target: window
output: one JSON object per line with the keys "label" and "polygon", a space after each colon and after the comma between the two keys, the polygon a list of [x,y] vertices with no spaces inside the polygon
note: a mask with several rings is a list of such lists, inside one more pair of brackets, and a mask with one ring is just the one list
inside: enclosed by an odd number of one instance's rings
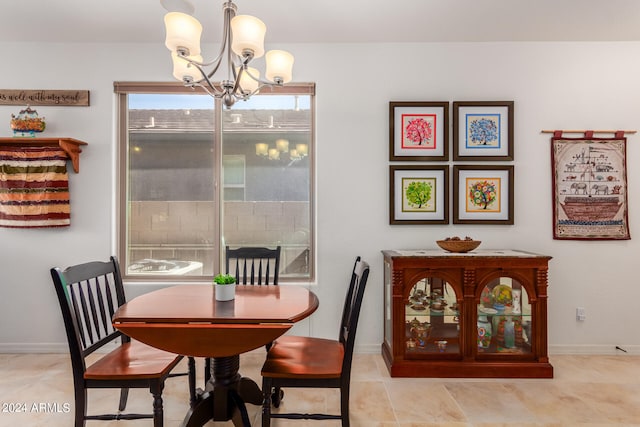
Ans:
{"label": "window", "polygon": [[223,155],[223,193],[225,201],[245,201],[245,179],[246,159],[244,155]]}
{"label": "window", "polygon": [[224,247],[252,246],[281,247],[280,277],[282,281],[313,281],[314,240],[313,129],[314,85],[289,85],[264,95],[255,95],[246,102],[239,102],[230,109],[225,109],[209,95],[171,84],[115,83],[119,103],[119,189],[118,252],[123,265],[123,275],[130,280],[140,279],[205,280],[223,270]]}

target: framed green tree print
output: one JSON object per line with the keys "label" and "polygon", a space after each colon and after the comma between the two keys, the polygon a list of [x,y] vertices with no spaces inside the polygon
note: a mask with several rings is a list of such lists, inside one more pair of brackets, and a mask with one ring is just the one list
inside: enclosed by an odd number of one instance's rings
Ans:
{"label": "framed green tree print", "polygon": [[390,224],[447,224],[449,220],[449,187],[448,183],[449,177],[449,166],[390,166]]}

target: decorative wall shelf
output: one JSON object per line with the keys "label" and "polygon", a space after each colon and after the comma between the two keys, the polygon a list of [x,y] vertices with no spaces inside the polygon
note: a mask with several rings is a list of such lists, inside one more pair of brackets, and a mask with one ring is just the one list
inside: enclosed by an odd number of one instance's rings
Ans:
{"label": "decorative wall shelf", "polygon": [[79,155],[82,151],[79,147],[88,143],[76,139],[63,137],[58,138],[54,137],[44,138],[39,137],[31,138],[0,137],[0,146],[44,146],[59,146],[68,156],[72,163],[75,172],[79,174]]}

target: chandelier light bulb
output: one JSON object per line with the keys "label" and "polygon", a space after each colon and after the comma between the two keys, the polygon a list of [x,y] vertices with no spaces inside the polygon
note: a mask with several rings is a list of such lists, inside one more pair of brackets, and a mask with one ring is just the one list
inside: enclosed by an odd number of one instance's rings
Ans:
{"label": "chandelier light bulb", "polygon": [[275,148],[271,148],[273,149],[269,149],[268,154],[269,159],[272,160],[278,160],[280,157],[280,152]]}
{"label": "chandelier light bulb", "polygon": [[240,85],[242,92],[246,94],[250,94],[257,90],[259,86],[259,82],[260,72],[257,68],[247,67],[240,77]]}
{"label": "chandelier light bulb", "polygon": [[266,25],[258,18],[248,15],[238,15],[231,19],[232,45],[233,52],[242,57],[249,50],[254,58],[258,58],[264,56],[264,39],[266,32]]}
{"label": "chandelier light bulb", "polygon": [[289,141],[285,139],[280,139],[276,140],[276,147],[279,152],[287,152],[289,149]]}
{"label": "chandelier light bulb", "polygon": [[268,156],[269,152],[269,147],[267,143],[258,143],[255,145],[256,149],[256,155],[263,156]]}
{"label": "chandelier light bulb", "polygon": [[294,57],[288,52],[281,50],[272,50],[266,53],[266,64],[267,62],[265,77],[269,80],[278,84],[282,84],[290,82],[292,78],[292,69],[294,61]]}
{"label": "chandelier light bulb", "polygon": [[164,19],[166,32],[165,46],[172,52],[179,50],[186,50],[187,55],[193,56],[201,54],[200,41],[202,30],[202,26],[197,19],[187,14],[179,12],[170,12],[165,15]]}
{"label": "chandelier light bulb", "polygon": [[[199,70],[183,57],[179,56],[176,52],[172,52],[173,68],[173,76],[178,80],[182,82],[189,81],[193,81],[197,80],[201,78],[201,74]],[[192,60],[201,63],[203,58],[199,55],[187,57]]]}
{"label": "chandelier light bulb", "polygon": [[299,143],[301,144],[296,144],[296,150],[299,155],[304,157],[308,155],[308,145],[303,143]]}

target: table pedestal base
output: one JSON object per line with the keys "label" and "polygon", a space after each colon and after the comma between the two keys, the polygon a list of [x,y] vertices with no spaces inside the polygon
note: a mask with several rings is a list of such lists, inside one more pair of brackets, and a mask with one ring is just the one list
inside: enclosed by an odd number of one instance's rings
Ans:
{"label": "table pedestal base", "polygon": [[261,389],[252,379],[239,376],[239,356],[214,358],[213,365],[213,375],[199,401],[191,408],[182,424],[182,427],[201,427],[209,421],[225,421],[232,420],[235,426],[251,427],[245,403],[250,403],[261,406],[263,400]]}

